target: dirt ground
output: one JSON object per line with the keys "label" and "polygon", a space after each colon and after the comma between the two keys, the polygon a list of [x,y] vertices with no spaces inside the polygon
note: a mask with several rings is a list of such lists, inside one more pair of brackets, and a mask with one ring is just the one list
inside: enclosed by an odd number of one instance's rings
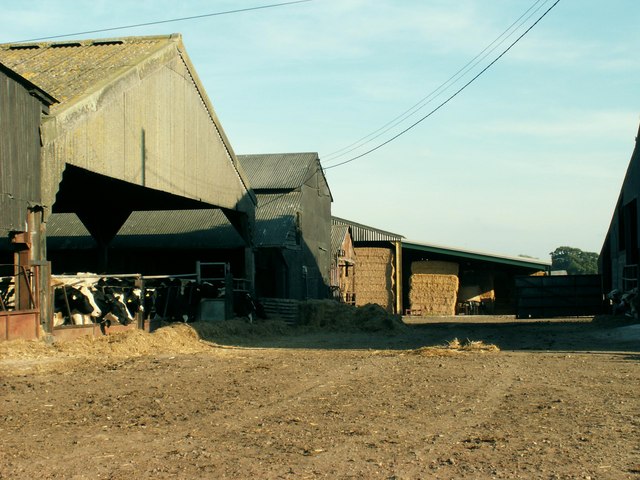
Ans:
{"label": "dirt ground", "polygon": [[621,318],[560,319],[552,322],[516,320],[512,317],[411,318],[399,329],[362,332],[238,324],[235,329],[218,329],[201,324],[167,326],[150,335],[139,331],[49,345],[39,342],[6,342],[0,345],[0,479],[158,479],[249,478],[286,479],[323,478],[341,479],[508,478],[541,479],[640,479],[640,325]]}

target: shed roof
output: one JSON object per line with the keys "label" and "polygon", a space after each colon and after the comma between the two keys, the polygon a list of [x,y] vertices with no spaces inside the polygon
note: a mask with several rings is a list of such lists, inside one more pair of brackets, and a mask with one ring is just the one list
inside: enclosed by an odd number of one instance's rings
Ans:
{"label": "shed roof", "polygon": [[402,235],[378,229],[337,217],[332,216],[332,225],[347,225],[351,227],[351,231],[354,242],[375,242],[384,241],[397,242],[404,238]]}
{"label": "shed roof", "polygon": [[[159,248],[224,249],[245,247],[246,243],[230,223],[220,209],[197,209],[195,210],[138,211],[132,213],[109,246],[118,249]],[[96,243],[78,217],[73,213],[51,214],[47,227],[47,241],[51,249],[61,249],[70,248],[87,249],[96,247]]]}
{"label": "shed roof", "polygon": [[33,83],[2,63],[0,61],[0,72],[19,83],[32,95],[40,100],[44,106],[48,107],[59,101],[48,93]]}
{"label": "shed roof", "polygon": [[469,259],[514,266],[534,269],[535,270],[546,270],[551,266],[551,262],[542,260],[525,257],[516,257],[500,255],[491,253],[467,250],[457,248],[438,245],[406,241],[402,240],[402,248],[407,249],[427,252],[459,258]]}
{"label": "shed roof", "polygon": [[136,65],[144,58],[175,41],[180,41],[180,34],[173,35],[93,40],[78,40],[32,43],[0,44],[0,61],[52,95],[62,104],[69,102],[108,83],[114,78]]}
{"label": "shed roof", "polygon": [[252,188],[257,191],[264,190],[294,190],[299,188],[319,171],[324,176],[317,153],[312,152],[296,153],[257,154],[243,155],[236,155],[247,177]]}
{"label": "shed roof", "polygon": [[340,250],[349,232],[349,225],[343,225],[333,224],[331,227],[331,254],[333,255]]}
{"label": "shed roof", "polygon": [[109,246],[117,249],[132,248],[170,248],[217,249],[239,248],[245,247],[246,243],[238,233],[221,210],[217,209],[197,209],[193,210],[141,211],[133,212],[127,220]]}

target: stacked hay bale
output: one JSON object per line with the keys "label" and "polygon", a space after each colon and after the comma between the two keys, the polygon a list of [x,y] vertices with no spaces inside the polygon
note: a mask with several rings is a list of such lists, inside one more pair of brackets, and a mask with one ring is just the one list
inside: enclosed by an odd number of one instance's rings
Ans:
{"label": "stacked hay bale", "polygon": [[457,263],[437,261],[421,261],[412,263],[411,270],[409,297],[411,311],[418,311],[423,315],[455,315],[458,290],[459,284]]}
{"label": "stacked hay bale", "polygon": [[362,306],[370,303],[379,305],[388,312],[393,312],[394,302],[393,290],[395,270],[393,264],[393,255],[391,250],[387,248],[356,248],[356,255],[357,260],[356,267],[355,285],[356,303],[357,306]]}

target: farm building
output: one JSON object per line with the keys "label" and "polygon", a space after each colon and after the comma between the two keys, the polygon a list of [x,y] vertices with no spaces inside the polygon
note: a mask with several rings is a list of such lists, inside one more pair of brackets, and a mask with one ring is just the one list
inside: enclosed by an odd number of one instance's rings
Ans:
{"label": "farm building", "polygon": [[258,297],[289,299],[298,300],[327,298],[329,294],[331,255],[331,232],[330,221],[332,196],[318,157],[317,153],[285,153],[275,154],[238,155],[238,159],[257,198],[255,233],[256,263],[256,293]]}
{"label": "farm building", "polygon": [[510,314],[515,313],[515,277],[522,275],[530,275],[549,270],[551,262],[523,257],[511,257],[427,244],[402,241],[403,281],[409,287],[405,289],[404,303],[406,312],[417,315],[446,315],[487,313]]}
{"label": "farm building", "polygon": [[401,235],[392,233],[333,216],[332,225],[344,225],[350,227],[352,233],[356,259],[355,294],[355,304],[361,306],[370,303],[378,304],[391,313],[402,313],[402,262]]}
{"label": "farm building", "polygon": [[[45,290],[47,272],[46,257],[39,240],[43,232],[43,203],[41,191],[40,132],[41,119],[49,113],[49,107],[57,101],[34,84],[0,63],[0,242],[4,248],[0,258],[0,321],[2,329],[2,338],[9,338],[15,332],[17,311],[36,311],[46,300]],[[28,338],[37,335],[37,314],[32,314],[26,323],[30,324]]]}
{"label": "farm building", "polygon": [[[247,244],[220,210],[201,209],[197,210],[177,210],[132,212],[108,246],[109,270],[103,273],[139,273],[143,275],[180,275],[195,274],[197,262],[223,262],[229,264],[234,278],[245,278],[244,252]],[[47,247],[54,273],[77,272],[95,263],[98,252],[97,243],[77,216],[72,213],[52,214],[48,223]]]}
{"label": "farm building", "polygon": [[638,286],[639,275],[638,268],[640,254],[639,233],[640,220],[639,216],[638,203],[640,195],[640,129],[635,140],[635,145],[606,237],[599,258],[599,267],[603,280],[603,286],[606,292],[616,289],[626,292]]}
{"label": "farm building", "polygon": [[[84,270],[110,271],[109,246],[133,212],[151,212],[185,210],[209,210],[214,221],[221,212],[243,241],[243,258],[244,276],[252,283],[254,271],[252,237],[256,199],[250,189],[220,122],[188,56],[179,34],[163,36],[0,45],[0,61],[59,100],[51,108],[40,129],[39,182],[42,231],[37,247],[46,259],[46,224],[53,213],[74,214],[90,235],[98,254],[88,255]],[[23,183],[15,178],[12,188]],[[137,265],[126,265],[135,271]]]}
{"label": "farm building", "polygon": [[355,251],[350,227],[346,225],[331,224],[331,285],[332,297],[342,302],[355,305],[355,268],[356,262]]}
{"label": "farm building", "polygon": [[624,293],[638,286],[638,262],[640,258],[638,239],[640,235],[638,231],[640,224],[638,220],[638,202],[640,195],[640,128],[635,143],[635,144],[614,212],[598,260],[598,265],[602,278],[603,287],[606,292],[617,289]]}

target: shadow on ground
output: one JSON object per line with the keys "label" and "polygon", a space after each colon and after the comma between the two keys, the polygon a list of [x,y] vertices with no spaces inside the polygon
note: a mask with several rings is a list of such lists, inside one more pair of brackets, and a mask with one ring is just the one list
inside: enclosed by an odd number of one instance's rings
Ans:
{"label": "shadow on ground", "polygon": [[345,349],[411,349],[427,346],[438,346],[446,344],[454,339],[480,341],[498,346],[501,350],[514,351],[579,351],[602,352],[640,352],[640,325],[637,321],[623,317],[600,316],[546,320],[517,320],[513,317],[495,317],[487,316],[482,318],[448,317],[436,318],[430,317],[405,319],[405,325],[384,330],[373,331],[345,330],[305,326],[293,327],[280,324],[259,323],[227,329],[223,322],[214,326],[206,323],[192,324],[202,339],[222,344],[246,347],[277,348]]}

